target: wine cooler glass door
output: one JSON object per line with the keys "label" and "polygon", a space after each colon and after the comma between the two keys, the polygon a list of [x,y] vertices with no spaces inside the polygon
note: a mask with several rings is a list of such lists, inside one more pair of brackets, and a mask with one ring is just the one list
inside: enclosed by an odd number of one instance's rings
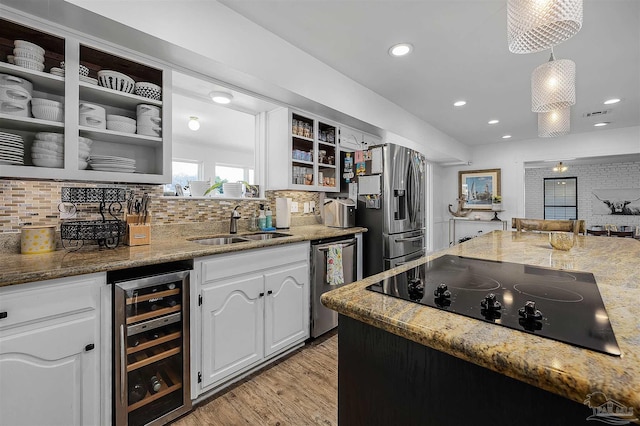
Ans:
{"label": "wine cooler glass door", "polygon": [[188,334],[188,270],[169,274],[146,277],[116,283],[114,287],[114,302],[116,331],[116,378],[115,382],[116,424],[133,426],[157,423],[164,423],[190,409]]}

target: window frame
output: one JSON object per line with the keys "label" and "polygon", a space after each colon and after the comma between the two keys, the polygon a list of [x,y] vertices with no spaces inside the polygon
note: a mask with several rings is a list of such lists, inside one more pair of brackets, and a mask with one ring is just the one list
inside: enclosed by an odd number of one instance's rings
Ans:
{"label": "window frame", "polygon": [[[559,219],[557,218],[547,218],[547,208],[559,207],[560,208],[575,208],[575,218],[569,220],[577,220],[579,216],[578,203],[578,180],[577,176],[573,176],[569,177],[549,177],[543,178],[543,219]],[[547,196],[546,185],[547,181],[562,181],[562,180],[566,181],[571,180],[575,181],[575,191],[574,204],[558,205],[547,205]],[[566,218],[562,218],[561,220],[566,220]]]}

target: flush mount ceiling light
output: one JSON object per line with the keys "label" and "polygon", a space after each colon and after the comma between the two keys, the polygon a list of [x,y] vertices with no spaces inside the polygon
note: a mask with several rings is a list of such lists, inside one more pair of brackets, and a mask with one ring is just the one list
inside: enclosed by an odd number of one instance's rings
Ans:
{"label": "flush mount ceiling light", "polygon": [[460,107],[466,105],[467,102],[463,100],[461,100],[454,102],[453,106],[454,105],[456,107]]}
{"label": "flush mount ceiling light", "polygon": [[538,113],[538,137],[556,137],[568,134],[570,131],[570,106],[562,109],[550,111],[548,112]]}
{"label": "flush mount ceiling light", "polygon": [[234,96],[229,93],[218,91],[213,91],[209,95],[214,102],[221,104],[226,104],[230,103]]}
{"label": "flush mount ceiling light", "polygon": [[512,137],[511,135],[507,134],[505,135],[504,136],[503,134],[502,139],[508,139]]}
{"label": "flush mount ceiling light", "polygon": [[568,167],[564,165],[562,161],[555,165],[552,170],[555,172],[564,172],[568,170]]}
{"label": "flush mount ceiling light", "polygon": [[571,38],[579,32],[582,26],[583,16],[583,0],[508,0],[507,6],[508,34],[507,33],[509,51],[513,53],[522,54],[537,52],[548,49]]}
{"label": "flush mount ceiling light", "polygon": [[621,99],[617,98],[611,98],[613,99],[609,99],[604,102],[605,105],[608,105],[617,103],[621,101]]}
{"label": "flush mount ceiling light", "polygon": [[412,52],[413,48],[412,44],[408,43],[401,43],[391,46],[388,51],[390,55],[394,57],[398,57],[405,56]]}
{"label": "flush mount ceiling light", "polygon": [[532,112],[547,112],[564,108],[575,104],[576,100],[575,82],[576,72],[575,62],[567,59],[555,60],[554,56],[552,51],[548,62],[537,67],[533,72],[531,78],[532,108]]}
{"label": "flush mount ceiling light", "polygon": [[191,130],[196,131],[200,128],[200,125],[198,117],[192,116],[191,116],[188,123],[188,126]]}
{"label": "flush mount ceiling light", "polygon": [[598,122],[600,123],[596,123],[595,122],[594,127],[602,127],[607,125],[611,123],[608,122]]}
{"label": "flush mount ceiling light", "polygon": [[488,121],[488,124],[491,125],[498,124],[499,122],[499,120],[495,119]]}

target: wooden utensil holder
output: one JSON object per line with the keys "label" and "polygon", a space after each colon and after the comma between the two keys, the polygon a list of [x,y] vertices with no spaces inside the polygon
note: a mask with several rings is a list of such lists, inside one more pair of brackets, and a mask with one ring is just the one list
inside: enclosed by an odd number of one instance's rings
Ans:
{"label": "wooden utensil holder", "polygon": [[125,238],[125,244],[130,246],[149,245],[150,243],[150,216],[148,213],[145,217],[141,215],[133,214],[128,214],[125,219],[127,224]]}

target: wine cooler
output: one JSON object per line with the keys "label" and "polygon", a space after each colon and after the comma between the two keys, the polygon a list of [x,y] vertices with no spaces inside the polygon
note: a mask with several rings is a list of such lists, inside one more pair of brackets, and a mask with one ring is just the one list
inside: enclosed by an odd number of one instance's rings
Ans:
{"label": "wine cooler", "polygon": [[113,285],[114,299],[114,396],[114,423],[119,426],[158,425],[168,422],[191,410],[189,359],[189,290],[190,262],[176,262],[107,273],[108,281]]}

